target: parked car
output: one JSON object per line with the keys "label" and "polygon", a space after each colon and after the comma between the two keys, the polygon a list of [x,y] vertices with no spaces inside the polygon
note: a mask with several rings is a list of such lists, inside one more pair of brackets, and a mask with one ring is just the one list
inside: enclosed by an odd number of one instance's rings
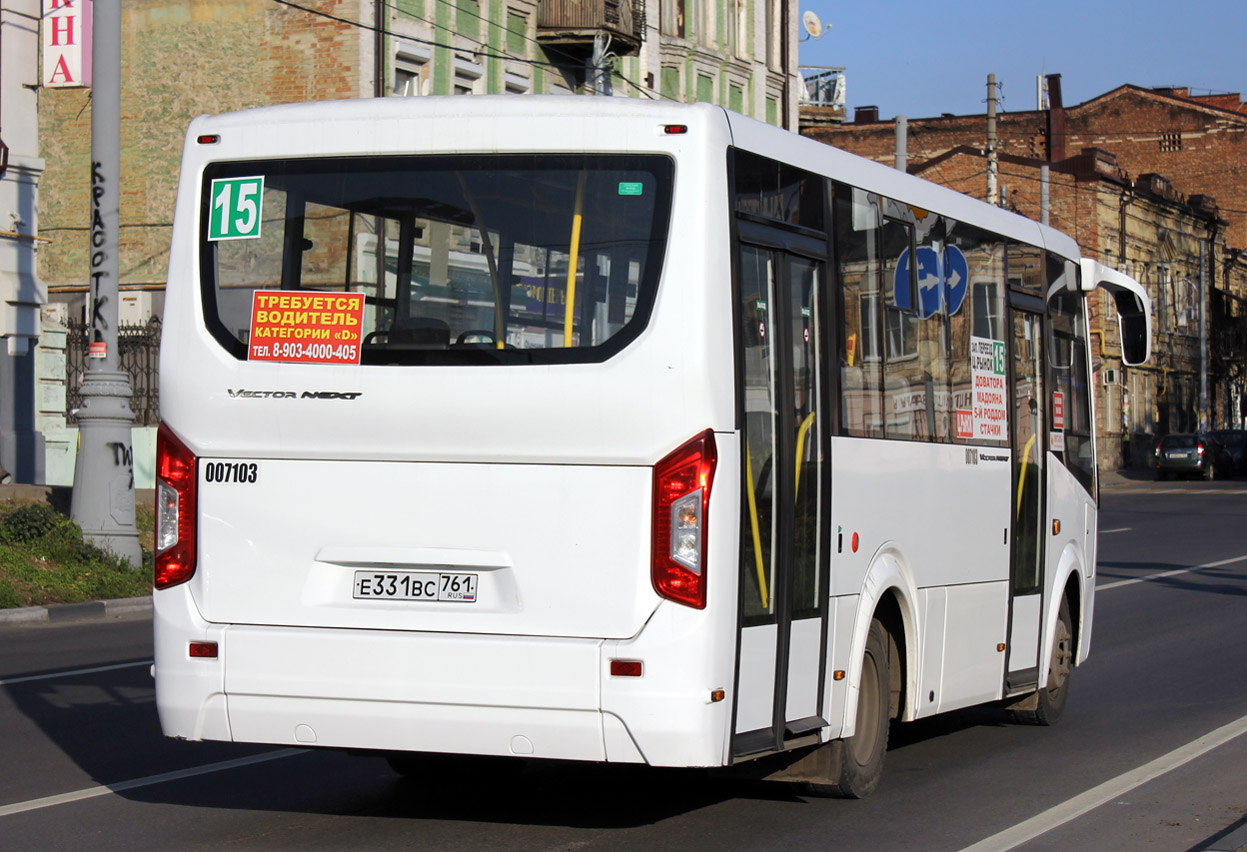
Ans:
{"label": "parked car", "polygon": [[1240,475],[1247,474],[1247,430],[1237,429],[1210,430],[1209,434],[1224,447],[1234,462],[1234,475]]}
{"label": "parked car", "polygon": [[1226,448],[1207,433],[1173,433],[1160,439],[1154,451],[1154,468],[1158,480],[1164,480],[1172,473],[1179,477],[1183,476],[1215,479],[1233,475],[1234,462]]}

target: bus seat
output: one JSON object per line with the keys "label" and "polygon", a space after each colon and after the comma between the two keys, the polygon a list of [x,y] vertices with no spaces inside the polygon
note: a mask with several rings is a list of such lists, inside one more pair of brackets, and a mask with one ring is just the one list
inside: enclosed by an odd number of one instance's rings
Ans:
{"label": "bus seat", "polygon": [[450,334],[449,325],[444,321],[436,318],[420,317],[405,317],[396,320],[388,335],[388,344],[393,345],[426,348],[448,348],[450,343]]}

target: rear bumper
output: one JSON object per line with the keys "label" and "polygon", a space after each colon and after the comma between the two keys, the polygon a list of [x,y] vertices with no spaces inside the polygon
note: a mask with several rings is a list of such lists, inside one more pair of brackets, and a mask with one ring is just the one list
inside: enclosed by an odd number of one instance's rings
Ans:
{"label": "rear bumper", "polygon": [[[185,585],[155,593],[157,707],[165,735],[182,738],[378,750],[417,751],[710,767],[724,763],[730,701],[710,702],[711,680],[704,655],[664,652],[664,646],[681,638],[670,631],[677,618],[656,616],[638,638],[624,642],[593,639],[242,625],[212,625],[201,618]],[[610,658],[646,658],[645,674],[639,678],[610,677]],[[190,659],[186,646],[193,640],[217,641],[220,655],[215,659]]]}

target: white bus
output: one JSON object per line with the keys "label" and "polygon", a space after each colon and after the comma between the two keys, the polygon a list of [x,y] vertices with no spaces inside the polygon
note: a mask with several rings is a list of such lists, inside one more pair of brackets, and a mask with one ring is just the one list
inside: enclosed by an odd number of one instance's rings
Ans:
{"label": "white bus", "polygon": [[1133,280],[1081,257],[1068,236],[957,193],[716,107],[601,98],[507,96],[362,100],[272,107],[194,120],[186,139],[174,228],[161,359],[155,619],[157,704],[164,733],[173,737],[383,752],[403,774],[435,773],[456,762],[484,772],[528,758],[720,768],[815,784],[820,792],[866,796],[879,781],[891,719],[906,721],[989,701],[1043,724],[1061,715],[1071,668],[1089,653],[1095,565],[1097,482],[1088,295],[1099,286],[1114,292],[1126,361],[1144,361],[1151,335],[1147,295]]}

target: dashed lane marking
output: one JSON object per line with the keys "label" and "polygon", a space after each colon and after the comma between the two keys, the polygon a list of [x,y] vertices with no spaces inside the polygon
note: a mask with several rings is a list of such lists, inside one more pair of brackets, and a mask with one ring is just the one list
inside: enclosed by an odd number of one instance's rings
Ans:
{"label": "dashed lane marking", "polygon": [[1216,568],[1245,561],[1247,561],[1247,554],[1228,559],[1192,567],[1151,574],[1141,577],[1116,581],[1096,586],[1096,592],[1142,583],[1158,580],[1169,577]]}
{"label": "dashed lane marking", "polygon": [[150,667],[155,660],[146,660],[144,661],[108,665],[36,675],[13,677],[0,680],[0,687],[27,682],[63,678],[108,671],[145,666]]}
{"label": "dashed lane marking", "polygon": [[305,749],[284,749],[278,751],[220,762],[104,785],[81,789],[76,791],[0,806],[0,818],[25,812],[159,784],[281,759],[305,753]]}
{"label": "dashed lane marking", "polygon": [[1057,828],[1128,792],[1224,745],[1247,731],[1247,716],[1243,716],[1148,763],[1120,775],[1016,825],[963,849],[962,852],[1007,852]]}

